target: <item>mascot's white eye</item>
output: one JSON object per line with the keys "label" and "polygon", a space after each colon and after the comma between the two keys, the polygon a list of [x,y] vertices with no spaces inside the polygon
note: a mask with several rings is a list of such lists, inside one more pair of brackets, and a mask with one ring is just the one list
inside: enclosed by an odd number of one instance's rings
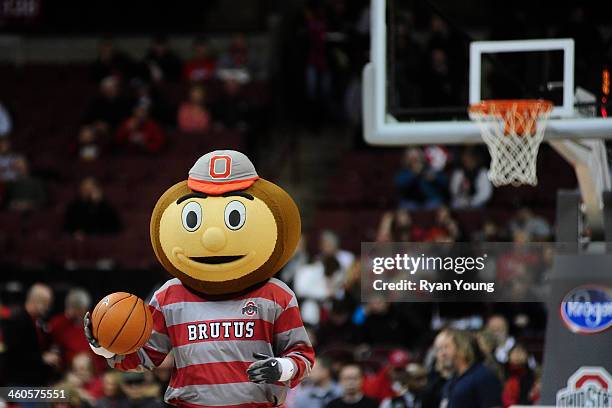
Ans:
{"label": "mascot's white eye", "polygon": [[237,230],[241,228],[244,224],[246,220],[246,209],[243,203],[239,201],[232,201],[226,205],[224,217],[226,226],[232,230]]}
{"label": "mascot's white eye", "polygon": [[184,227],[187,231],[192,232],[198,229],[201,224],[202,220],[202,210],[200,205],[197,202],[193,201],[188,203],[183,207],[182,214],[182,222]]}

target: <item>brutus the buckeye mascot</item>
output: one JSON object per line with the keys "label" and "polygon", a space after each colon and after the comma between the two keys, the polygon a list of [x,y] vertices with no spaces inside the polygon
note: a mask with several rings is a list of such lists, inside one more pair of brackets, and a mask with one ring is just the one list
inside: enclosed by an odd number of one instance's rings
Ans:
{"label": "brutus the buckeye mascot", "polygon": [[294,293],[282,282],[272,277],[292,256],[300,236],[300,215],[295,203],[285,191],[276,185],[258,177],[253,165],[245,155],[235,151],[223,150],[209,153],[201,157],[190,170],[188,179],[169,188],[158,201],[153,211],[150,229],[151,240],[158,260],[174,277],[156,291],[149,304],[154,323],[151,337],[141,349],[129,355],[115,355],[100,347],[91,335],[89,317],[85,319],[86,333],[95,352],[107,358],[112,366],[120,370],[130,370],[142,367],[150,369],[160,364],[169,352],[173,352],[175,367],[164,398],[170,404],[188,407],[231,407],[252,408],[280,406],[284,402],[288,388],[296,385],[310,372],[314,359],[314,352],[302,322]]}

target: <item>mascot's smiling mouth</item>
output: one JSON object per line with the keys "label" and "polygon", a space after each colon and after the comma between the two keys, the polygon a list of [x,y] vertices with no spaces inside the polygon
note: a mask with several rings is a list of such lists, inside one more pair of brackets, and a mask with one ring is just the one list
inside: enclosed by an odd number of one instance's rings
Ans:
{"label": "mascot's smiling mouth", "polygon": [[[203,272],[209,274],[217,275],[215,279],[226,279],[226,271],[231,269],[240,268],[249,263],[257,256],[254,250],[244,255],[203,256],[195,256],[191,257],[186,255],[184,250],[179,247],[174,247],[172,253],[172,254],[176,260],[185,266],[195,271]],[[209,275],[207,276],[210,278],[213,276]]]}
{"label": "mascot's smiling mouth", "polygon": [[217,256],[195,257],[188,257],[193,261],[200,263],[207,264],[222,264],[238,260],[242,258],[247,255],[237,255],[235,256]]}

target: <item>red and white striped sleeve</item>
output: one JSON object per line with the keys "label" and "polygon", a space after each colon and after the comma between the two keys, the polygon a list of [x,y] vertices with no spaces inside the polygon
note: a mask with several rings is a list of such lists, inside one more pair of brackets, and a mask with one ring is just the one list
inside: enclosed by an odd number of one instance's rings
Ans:
{"label": "red and white striped sleeve", "polygon": [[314,363],[315,353],[301,318],[299,308],[296,297],[292,290],[284,283],[276,279],[271,279],[270,282],[276,285],[288,295],[286,305],[274,321],[273,336],[275,356],[283,358],[289,358],[295,363],[297,370],[289,384],[291,388],[299,384],[303,378],[308,376]]}
{"label": "red and white striped sleeve", "polygon": [[140,349],[133,353],[125,355],[117,355],[107,360],[110,366],[123,371],[132,370],[142,367],[148,369],[152,369],[160,365],[172,348],[171,342],[169,337],[165,319],[162,308],[169,284],[171,280],[154,293],[150,301],[148,306],[152,316],[153,326],[152,333],[148,341]]}

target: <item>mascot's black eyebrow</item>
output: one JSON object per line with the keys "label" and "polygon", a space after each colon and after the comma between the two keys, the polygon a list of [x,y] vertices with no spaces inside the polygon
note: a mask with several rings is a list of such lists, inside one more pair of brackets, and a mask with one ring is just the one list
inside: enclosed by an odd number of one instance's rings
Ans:
{"label": "mascot's black eyebrow", "polygon": [[254,200],[254,197],[250,194],[246,193],[242,191],[231,191],[223,194],[222,193],[222,197],[240,196],[249,200]]}
{"label": "mascot's black eyebrow", "polygon": [[203,193],[194,191],[195,192],[189,193],[177,199],[176,203],[177,205],[186,200],[190,198],[199,198],[203,199],[207,198],[207,195]]}

